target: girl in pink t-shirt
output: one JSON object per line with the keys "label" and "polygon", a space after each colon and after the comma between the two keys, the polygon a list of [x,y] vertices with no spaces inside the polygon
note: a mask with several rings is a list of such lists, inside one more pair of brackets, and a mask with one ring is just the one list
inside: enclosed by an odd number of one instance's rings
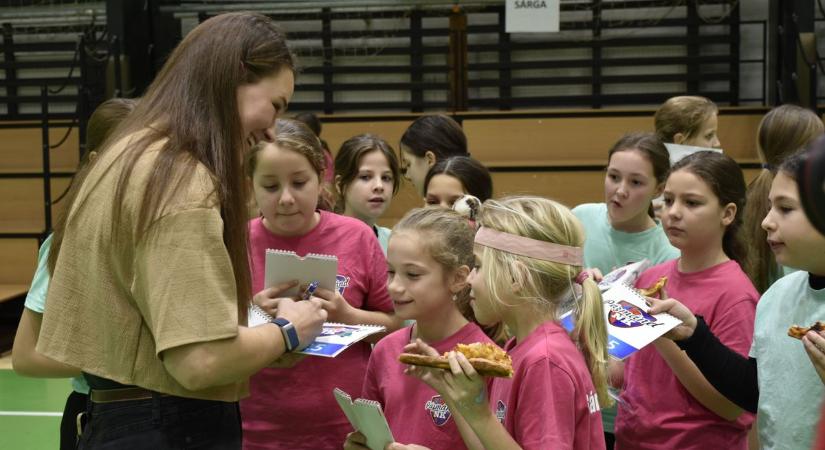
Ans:
{"label": "girl in pink t-shirt", "polygon": [[[414,367],[407,372],[419,377],[440,393],[451,410],[460,413],[473,433],[462,432],[468,448],[507,449],[558,449],[597,450],[606,448],[599,406],[611,403],[607,393],[607,334],[599,289],[591,278],[582,279],[582,296],[576,302],[576,329],[571,337],[559,323],[560,305],[574,294],[573,285],[582,267],[582,247],[584,236],[581,225],[569,209],[554,201],[538,197],[511,197],[499,201],[489,200],[484,203],[479,218],[480,227],[475,237],[475,266],[468,277],[471,288],[471,305],[480,324],[503,322],[512,337],[505,348],[512,358],[514,373],[512,378],[495,378],[490,382],[489,395],[485,383],[461,353],[451,352],[448,357],[452,369],[447,371]],[[437,351],[419,340],[405,349],[435,356]],[[391,449],[421,448],[394,444]]]}
{"label": "girl in pink t-shirt", "polygon": [[[416,339],[426,342],[441,353],[452,350],[458,343],[493,342],[476,323],[469,302],[469,286],[466,280],[473,262],[473,243],[474,229],[463,216],[451,210],[431,207],[411,210],[393,229],[388,250],[389,291],[399,318],[416,321],[413,325],[397,331],[378,342],[371,356],[361,397],[381,402],[394,438],[401,442],[416,442],[435,449],[465,449],[460,429],[455,425],[462,420],[437,392],[418,380],[404,375],[405,366],[398,361],[398,356],[408,344]],[[367,450],[362,433],[352,432],[343,446],[348,450]]]}
{"label": "girl in pink t-shirt", "polygon": [[[256,201],[262,215],[249,223],[250,260],[253,292],[261,292],[264,281],[265,251],[269,248],[293,251],[302,256],[310,252],[335,255],[338,259],[337,287],[335,292],[318,288],[314,295],[322,300],[330,322],[383,325],[391,332],[402,324],[392,313],[392,305],[386,287],[386,265],[383,253],[371,229],[361,221],[317,209],[324,163],[319,141],[306,126],[296,121],[277,120],[274,142],[258,144],[251,150],[247,163]],[[241,401],[244,449],[314,449],[339,447],[351,429],[331,393],[336,386],[359,397],[370,352],[369,343],[359,342],[335,358],[308,357],[303,358],[290,354],[288,360],[280,363],[293,368],[265,368],[250,379],[250,397]],[[254,296],[254,303],[275,317],[276,298],[295,283],[285,283]]]}
{"label": "girl in pink t-shirt", "polygon": [[[667,295],[677,298],[706,318],[713,333],[729,347],[746,356],[752,340],[756,303],[760,296],[738,264],[744,253],[738,234],[746,189],[743,174],[734,160],[720,153],[707,151],[693,154],[675,164],[665,186],[662,222],[671,244],[681,251],[681,257],[658,265],[644,272],[637,281],[638,287],[646,287],[667,276]],[[661,339],[630,357],[625,366],[624,383],[615,429],[616,449],[644,449],[705,448],[746,449],[748,429],[754,418],[715,390],[688,357],[672,341]]]}

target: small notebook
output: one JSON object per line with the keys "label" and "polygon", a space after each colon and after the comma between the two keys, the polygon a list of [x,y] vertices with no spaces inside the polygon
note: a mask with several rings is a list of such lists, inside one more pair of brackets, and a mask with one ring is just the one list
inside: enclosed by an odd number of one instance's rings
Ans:
{"label": "small notebook", "polygon": [[[265,287],[271,287],[283,282],[299,279],[300,285],[307,285],[314,281],[318,281],[321,288],[329,290],[335,290],[338,270],[337,256],[310,253],[302,258],[292,251],[267,249],[265,257]],[[299,293],[299,285],[284,292],[283,297],[296,297]]]}
{"label": "small notebook", "polygon": [[[664,313],[653,316],[647,313],[648,307],[645,300],[637,291],[625,283],[615,285],[602,294],[604,313],[608,326],[608,354],[616,359],[622,360],[649,344],[683,322],[669,314]],[[560,318],[561,325],[570,332],[574,329],[574,318],[572,310]]]}
{"label": "small notebook", "polygon": [[[335,357],[357,342],[372,334],[385,331],[385,327],[377,325],[353,325],[328,322],[323,325],[322,333],[305,348],[296,353],[308,355],[328,357]],[[273,318],[254,303],[249,309],[248,320],[248,326],[252,327],[270,322]]]}
{"label": "small notebook", "polygon": [[394,442],[394,439],[379,402],[360,398],[353,401],[350,395],[338,388],[334,388],[333,393],[338,403],[354,429],[362,433],[367,438],[367,446],[372,450],[383,450],[387,444]]}

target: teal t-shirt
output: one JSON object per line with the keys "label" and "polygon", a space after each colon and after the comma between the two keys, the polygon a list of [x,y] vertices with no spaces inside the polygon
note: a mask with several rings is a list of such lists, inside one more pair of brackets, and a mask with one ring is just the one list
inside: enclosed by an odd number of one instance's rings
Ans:
{"label": "teal t-shirt", "polygon": [[380,246],[383,251],[385,256],[387,255],[387,251],[388,243],[391,233],[391,229],[375,225],[374,227]]}
{"label": "teal t-shirt", "polygon": [[[604,275],[615,268],[631,262],[637,262],[646,258],[654,265],[679,257],[681,252],[671,245],[663,229],[658,222],[655,227],[638,233],[627,233],[614,229],[609,222],[606,203],[592,203],[577,206],[572,211],[583,225],[585,233],[584,256],[584,266],[588,268],[598,268]],[[603,426],[606,433],[613,433],[617,407],[615,406],[602,409]]]}
{"label": "teal t-shirt", "polygon": [[[25,300],[24,306],[30,310],[42,315],[45,309],[46,299],[50,277],[47,265],[49,252],[52,241],[52,235],[49,235],[39,249],[37,267],[30,289]],[[82,376],[72,378],[71,382],[74,391],[85,394],[89,394],[89,387],[85,380]]]}
{"label": "teal t-shirt", "polygon": [[616,230],[609,223],[606,203],[580,205],[572,210],[582,224],[585,232],[584,261],[585,267],[596,267],[605,274],[617,267],[646,258],[654,265],[679,257],[681,252],[671,245],[663,229],[658,222],[655,227],[636,233],[628,233]]}
{"label": "teal t-shirt", "polygon": [[825,289],[813,290],[809,284],[809,273],[802,271],[797,271],[779,279],[763,294],[757,305],[753,341],[749,355],[757,360],[759,399],[757,416],[759,437],[763,450],[790,450],[811,448],[820,413],[821,401],[825,395],[825,388],[806,352],[803,343],[787,335],[788,328],[793,325],[807,326],[825,319]]}

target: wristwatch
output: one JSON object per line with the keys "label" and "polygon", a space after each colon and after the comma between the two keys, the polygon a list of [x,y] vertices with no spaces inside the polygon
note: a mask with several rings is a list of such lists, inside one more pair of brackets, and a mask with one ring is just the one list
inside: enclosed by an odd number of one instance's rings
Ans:
{"label": "wristwatch", "polygon": [[290,352],[298,348],[300,343],[297,331],[291,321],[284,318],[278,317],[272,320],[272,323],[276,324],[280,328],[283,335],[287,351]]}

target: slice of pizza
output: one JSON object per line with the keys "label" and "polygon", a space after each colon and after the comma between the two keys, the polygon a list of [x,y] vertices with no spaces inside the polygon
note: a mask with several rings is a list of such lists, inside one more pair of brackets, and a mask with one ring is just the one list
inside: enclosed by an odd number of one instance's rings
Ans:
{"label": "slice of pizza", "polygon": [[[480,375],[486,376],[510,378],[513,374],[512,361],[509,355],[503,350],[494,344],[488,343],[473,343],[471,344],[457,344],[453,351],[461,352]],[[446,354],[437,357],[408,353],[402,353],[399,357],[399,361],[406,364],[449,370],[450,366]]]}
{"label": "slice of pizza", "polygon": [[638,290],[641,295],[648,297],[655,297],[661,293],[661,291],[665,286],[667,282],[667,276],[663,276],[653,285],[647,288],[639,288]]}
{"label": "slice of pizza", "polygon": [[798,339],[802,339],[808,331],[812,331],[817,332],[825,331],[825,322],[819,321],[807,328],[796,325],[791,326],[788,331],[788,335],[794,338]]}

